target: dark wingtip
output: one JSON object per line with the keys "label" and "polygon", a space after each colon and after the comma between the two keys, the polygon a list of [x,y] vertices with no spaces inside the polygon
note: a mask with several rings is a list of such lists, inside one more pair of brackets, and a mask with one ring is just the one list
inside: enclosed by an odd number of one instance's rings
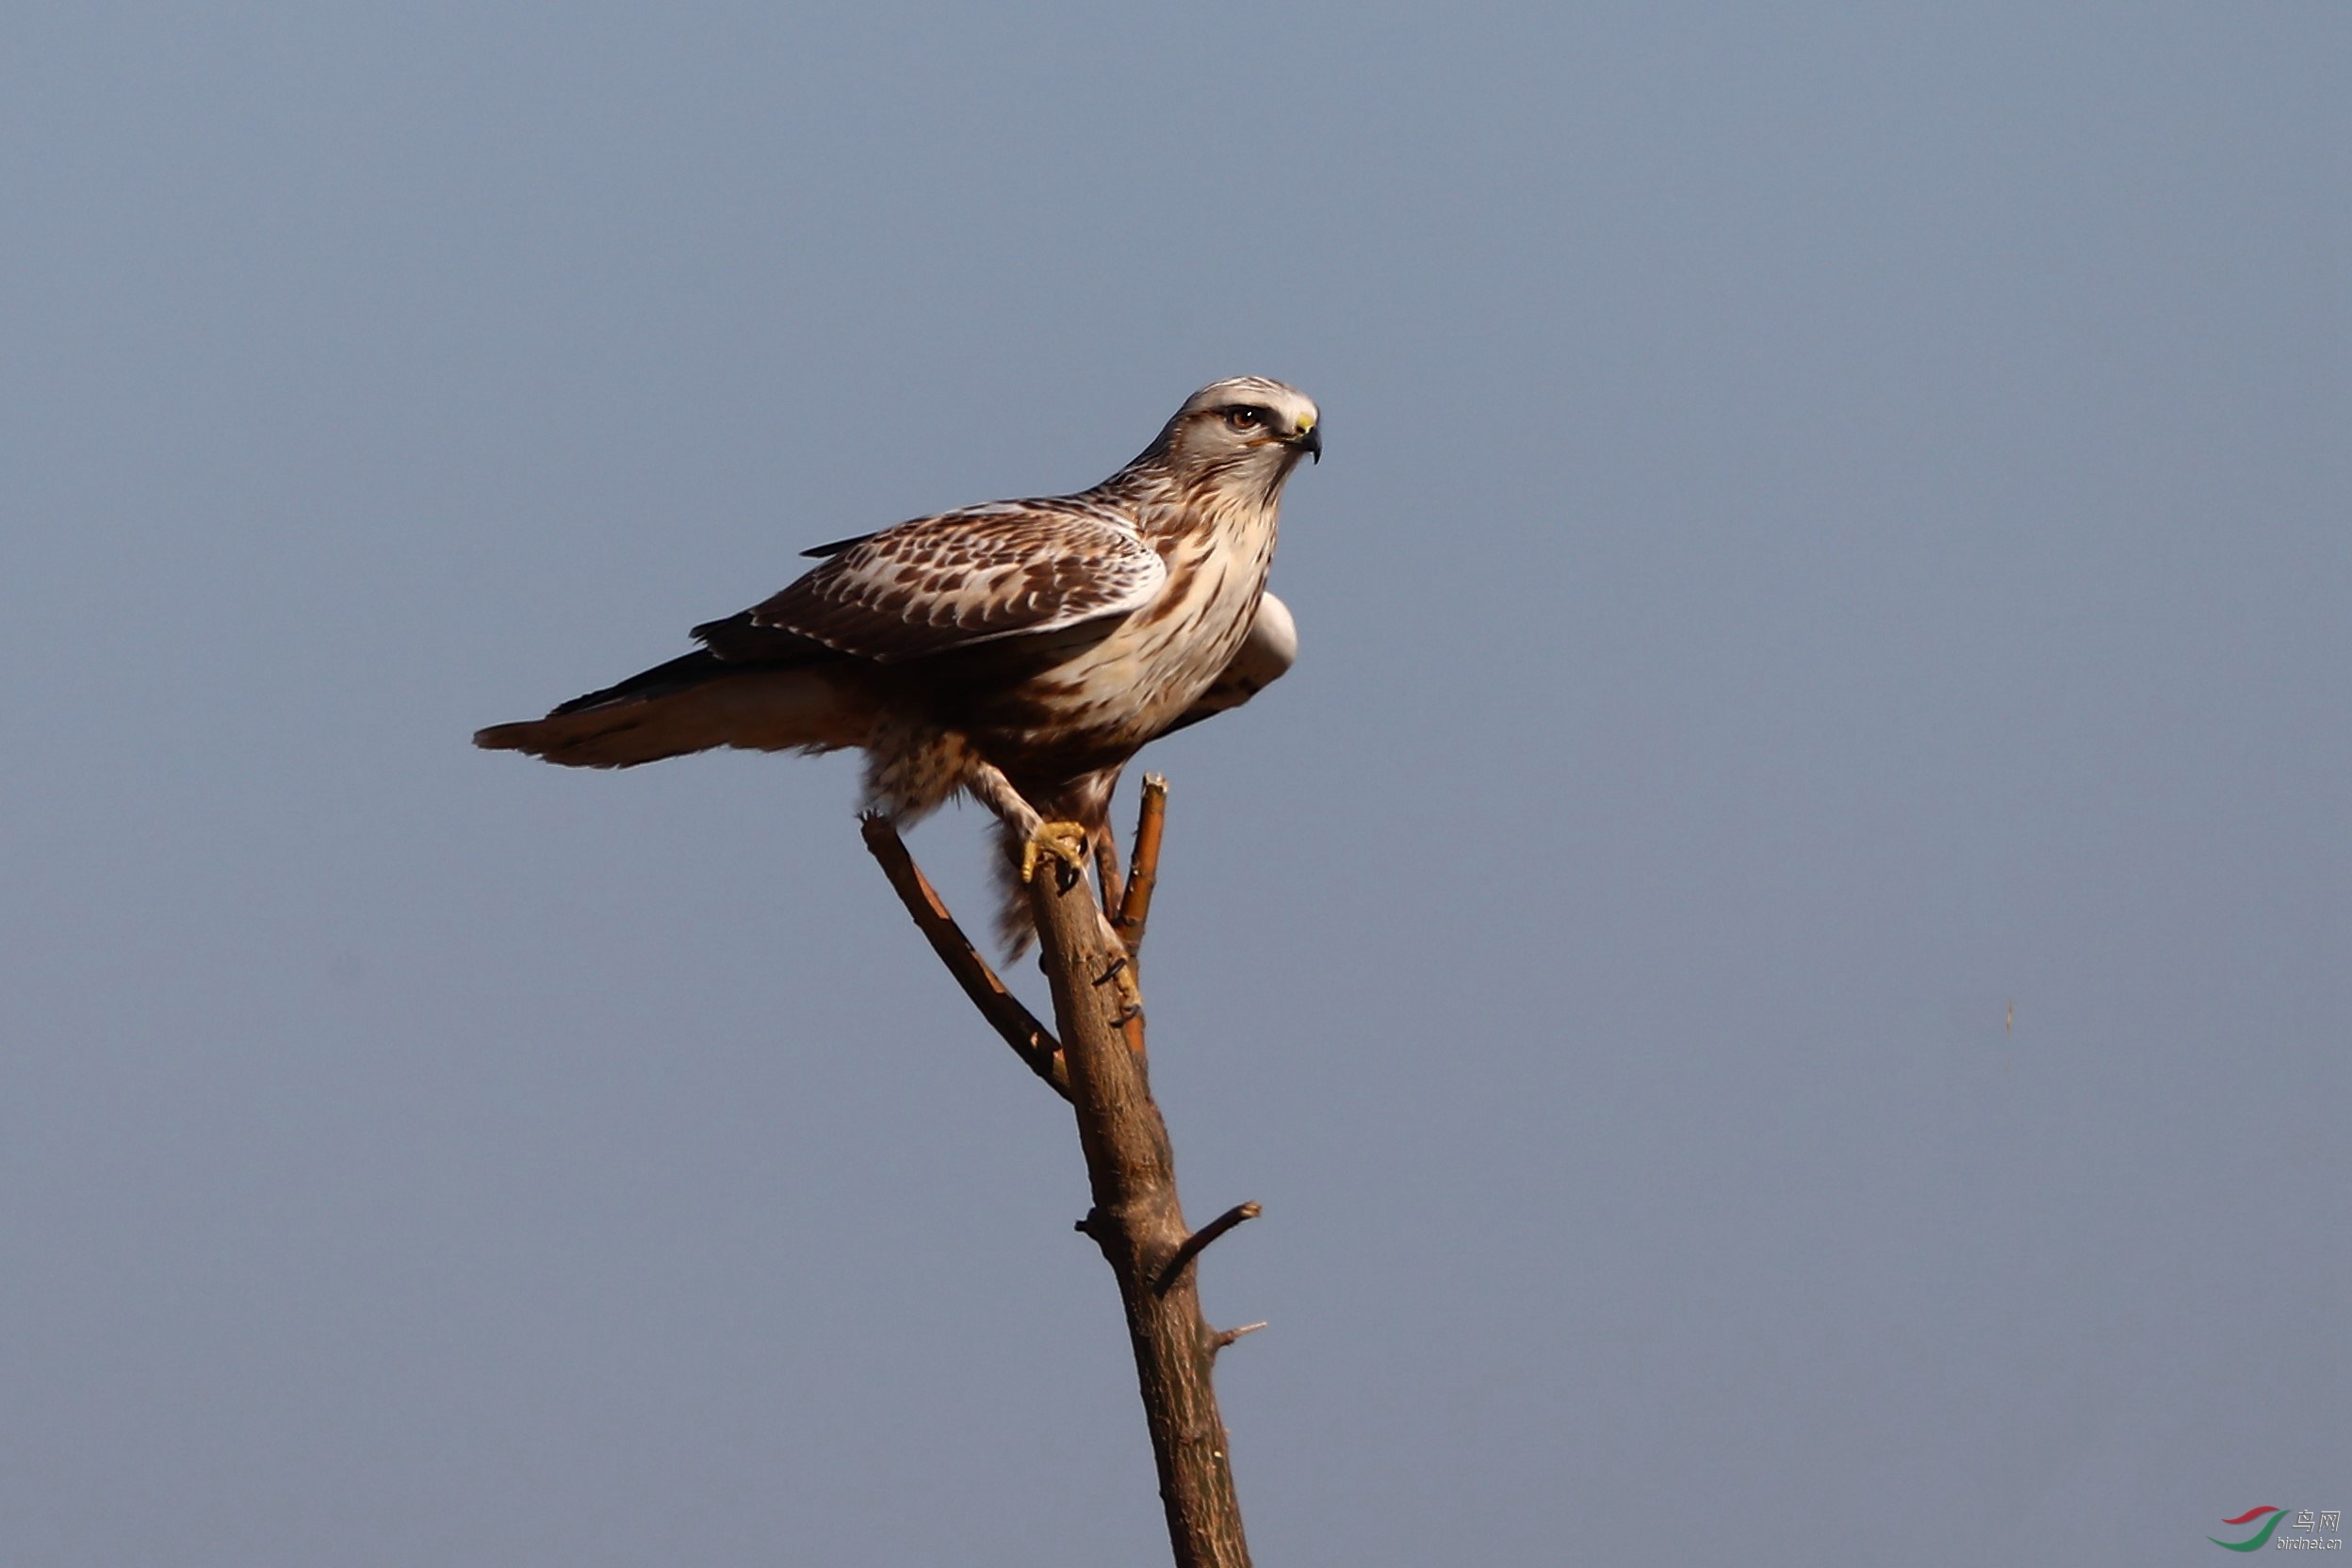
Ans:
{"label": "dark wingtip", "polygon": [[874,531],[803,549],[800,553],[804,558],[828,558],[841,553],[875,536]]}

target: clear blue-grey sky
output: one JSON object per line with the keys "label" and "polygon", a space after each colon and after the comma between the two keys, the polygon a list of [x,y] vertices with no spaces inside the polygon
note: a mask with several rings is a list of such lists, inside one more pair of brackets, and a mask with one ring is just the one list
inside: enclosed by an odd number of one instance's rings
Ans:
{"label": "clear blue-grey sky", "polygon": [[[655,662],[797,573],[799,548],[948,505],[1089,484],[1213,376],[1270,373],[1321,400],[1329,454],[1293,482],[1275,582],[1303,629],[1298,668],[1254,705],[1146,754],[1176,785],[1152,972],[1156,1078],[1194,1215],[1264,1201],[1204,1269],[1213,1317],[1273,1323],[1224,1357],[1221,1388],[1262,1563],[2206,1563],[2243,1510],[2352,1505],[2347,890],[2352,890],[2351,16],[2341,5],[860,7],[13,5],[0,23],[0,650],[8,672],[0,878],[0,1560],[15,1567],[1155,1562],[1165,1553],[1143,1429],[1067,1114],[968,1012],[861,852],[851,761],[727,756],[581,775],[470,751],[466,737]],[[953,901],[983,914],[979,824],[966,809],[914,838]]]}

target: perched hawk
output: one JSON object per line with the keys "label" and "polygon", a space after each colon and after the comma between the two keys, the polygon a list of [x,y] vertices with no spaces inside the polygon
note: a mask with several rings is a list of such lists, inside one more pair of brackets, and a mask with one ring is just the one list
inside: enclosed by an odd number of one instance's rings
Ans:
{"label": "perched hawk", "polygon": [[565,765],[622,767],[721,746],[811,752],[863,747],[865,808],[908,825],[962,790],[996,813],[1005,854],[1007,939],[1018,945],[1027,931],[1021,884],[1042,851],[1082,866],[1088,852],[1115,876],[1107,808],[1121,767],[1151,739],[1244,701],[1288,667],[1297,645],[1288,612],[1264,589],[1276,544],[1280,492],[1298,461],[1321,451],[1316,405],[1293,387],[1249,376],[1216,383],[1192,395],[1141,455],[1097,487],[1070,496],[986,504],[926,516],[807,552],[825,561],[760,606],[694,629],[703,648],[556,708],[547,718],[480,730],[477,745],[525,752]]}

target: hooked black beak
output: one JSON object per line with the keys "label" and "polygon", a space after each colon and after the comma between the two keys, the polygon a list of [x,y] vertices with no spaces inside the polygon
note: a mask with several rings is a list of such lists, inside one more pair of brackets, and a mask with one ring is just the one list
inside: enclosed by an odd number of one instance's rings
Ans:
{"label": "hooked black beak", "polygon": [[1318,465],[1323,448],[1319,425],[1311,428],[1294,440],[1293,445],[1298,449],[1306,453]]}

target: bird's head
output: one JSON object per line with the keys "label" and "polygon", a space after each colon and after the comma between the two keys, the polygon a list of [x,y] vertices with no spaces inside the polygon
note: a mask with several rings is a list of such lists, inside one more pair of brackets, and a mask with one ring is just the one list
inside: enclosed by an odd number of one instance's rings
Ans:
{"label": "bird's head", "polygon": [[1224,486],[1263,485],[1269,493],[1278,487],[1302,455],[1320,461],[1319,413],[1314,401],[1292,386],[1257,376],[1218,380],[1191,396],[1139,460],[1163,464],[1177,478]]}

